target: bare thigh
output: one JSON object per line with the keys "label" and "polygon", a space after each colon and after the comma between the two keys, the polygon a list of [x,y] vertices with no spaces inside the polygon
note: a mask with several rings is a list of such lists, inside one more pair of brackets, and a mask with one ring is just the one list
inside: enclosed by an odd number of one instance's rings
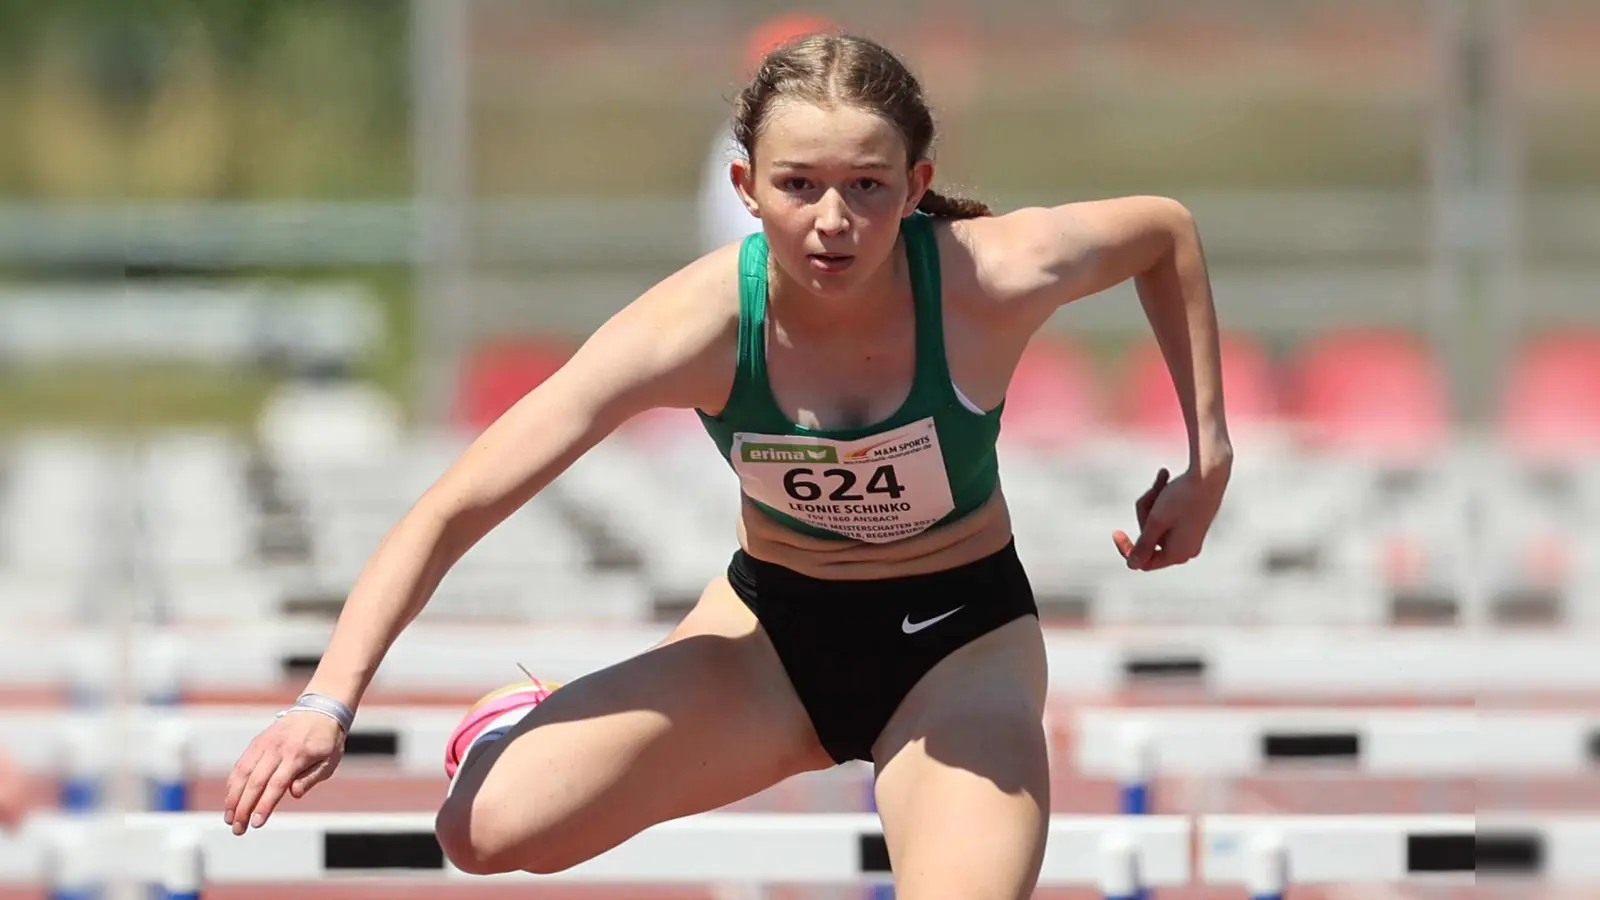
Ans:
{"label": "bare thigh", "polygon": [[505,739],[487,744],[470,757],[438,816],[439,841],[456,867],[481,874],[520,870],[560,872],[605,851],[656,823],[720,807],[753,794],[797,773],[831,766],[766,634],[721,577],[707,587],[698,604],[663,643],[638,656],[565,684],[537,707]]}
{"label": "bare thigh", "polygon": [[900,900],[953,897],[969,900],[1015,900],[1031,896],[1042,864],[1049,809],[1049,761],[1043,723],[1047,663],[1038,620],[1029,615],[975,640],[940,662],[916,686],[890,719],[873,750],[879,768],[875,791]]}

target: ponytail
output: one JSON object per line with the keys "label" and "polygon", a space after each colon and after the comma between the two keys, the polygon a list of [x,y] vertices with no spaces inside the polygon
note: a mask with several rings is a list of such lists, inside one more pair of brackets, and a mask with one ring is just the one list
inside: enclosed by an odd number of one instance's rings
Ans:
{"label": "ponytail", "polygon": [[983,202],[957,196],[945,195],[930,189],[923,194],[917,206],[918,210],[935,218],[950,219],[969,219],[986,217],[994,215],[988,205]]}

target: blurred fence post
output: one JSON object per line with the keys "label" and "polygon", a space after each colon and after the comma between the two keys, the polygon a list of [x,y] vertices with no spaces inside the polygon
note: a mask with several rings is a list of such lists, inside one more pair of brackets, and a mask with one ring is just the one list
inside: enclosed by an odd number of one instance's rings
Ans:
{"label": "blurred fence post", "polygon": [[1512,97],[1509,52],[1512,42],[1513,0],[1434,0],[1435,53],[1440,85],[1432,129],[1429,172],[1433,202],[1431,304],[1432,331],[1450,361],[1452,381],[1457,387],[1457,412],[1467,422],[1480,423],[1490,409],[1502,366],[1508,309],[1515,303],[1520,211],[1519,127]]}
{"label": "blurred fence post", "polygon": [[417,218],[415,317],[416,365],[413,372],[416,410],[421,423],[436,428],[446,423],[466,337],[471,326],[464,275],[467,248],[466,219],[471,193],[468,94],[466,0],[411,0],[412,134],[414,169],[414,207]]}

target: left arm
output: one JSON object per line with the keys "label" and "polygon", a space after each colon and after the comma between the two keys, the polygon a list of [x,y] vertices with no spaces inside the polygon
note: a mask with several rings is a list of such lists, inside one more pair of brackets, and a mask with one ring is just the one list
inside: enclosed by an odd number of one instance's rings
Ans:
{"label": "left arm", "polygon": [[[1134,568],[1153,568],[1179,563],[1198,554],[1232,469],[1233,450],[1227,427],[1222,382],[1218,324],[1201,243],[1193,217],[1179,202],[1160,197],[1132,197],[1018,211],[995,222],[996,239],[1022,279],[1021,302],[1039,312],[1040,321],[1062,305],[1132,279],[1169,371],[1180,402],[1189,439],[1189,472],[1168,486],[1162,480],[1140,503],[1141,536],[1137,545],[1120,546]],[[1175,515],[1187,518],[1192,524],[1170,521]]]}

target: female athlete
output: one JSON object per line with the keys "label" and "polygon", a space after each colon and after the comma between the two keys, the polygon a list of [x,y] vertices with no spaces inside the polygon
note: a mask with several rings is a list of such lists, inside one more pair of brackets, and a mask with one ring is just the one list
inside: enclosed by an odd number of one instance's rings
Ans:
{"label": "female athlete", "polygon": [[1157,570],[1195,557],[1221,502],[1232,464],[1220,379],[1217,325],[1196,225],[1181,204],[1142,196],[991,215],[983,205],[933,193],[933,123],[916,79],[891,52],[867,39],[814,34],[771,52],[736,102],[736,136],[748,157],[730,165],[731,181],[763,232],[710,253],[660,282],[599,328],[563,368],[492,423],[388,534],[355,584],[305,696],[252,742],[229,777],[224,816],[238,834],[266,822],[286,792],[298,798],[333,772],[351,716],[387,650],[461,554],[615,428],[650,408],[694,409],[743,486],[738,551],[671,635],[649,651],[551,690],[533,680],[494,692],[466,716],[446,751],[452,787],[436,818],[437,836],[452,864],[470,873],[557,872],[591,858],[656,823],[724,806],[799,773],[859,758],[875,765],[875,793],[900,898],[1015,898],[1029,896],[1041,865],[1050,802],[1045,732],[1046,657],[1034,597],[1015,550],[995,457],[1001,405],[1014,367],[1030,338],[1060,306],[1132,278],[1169,367],[1189,430],[1188,470],[1167,482],[1165,471],[1137,504],[1139,536],[1112,535],[1130,569]]}

